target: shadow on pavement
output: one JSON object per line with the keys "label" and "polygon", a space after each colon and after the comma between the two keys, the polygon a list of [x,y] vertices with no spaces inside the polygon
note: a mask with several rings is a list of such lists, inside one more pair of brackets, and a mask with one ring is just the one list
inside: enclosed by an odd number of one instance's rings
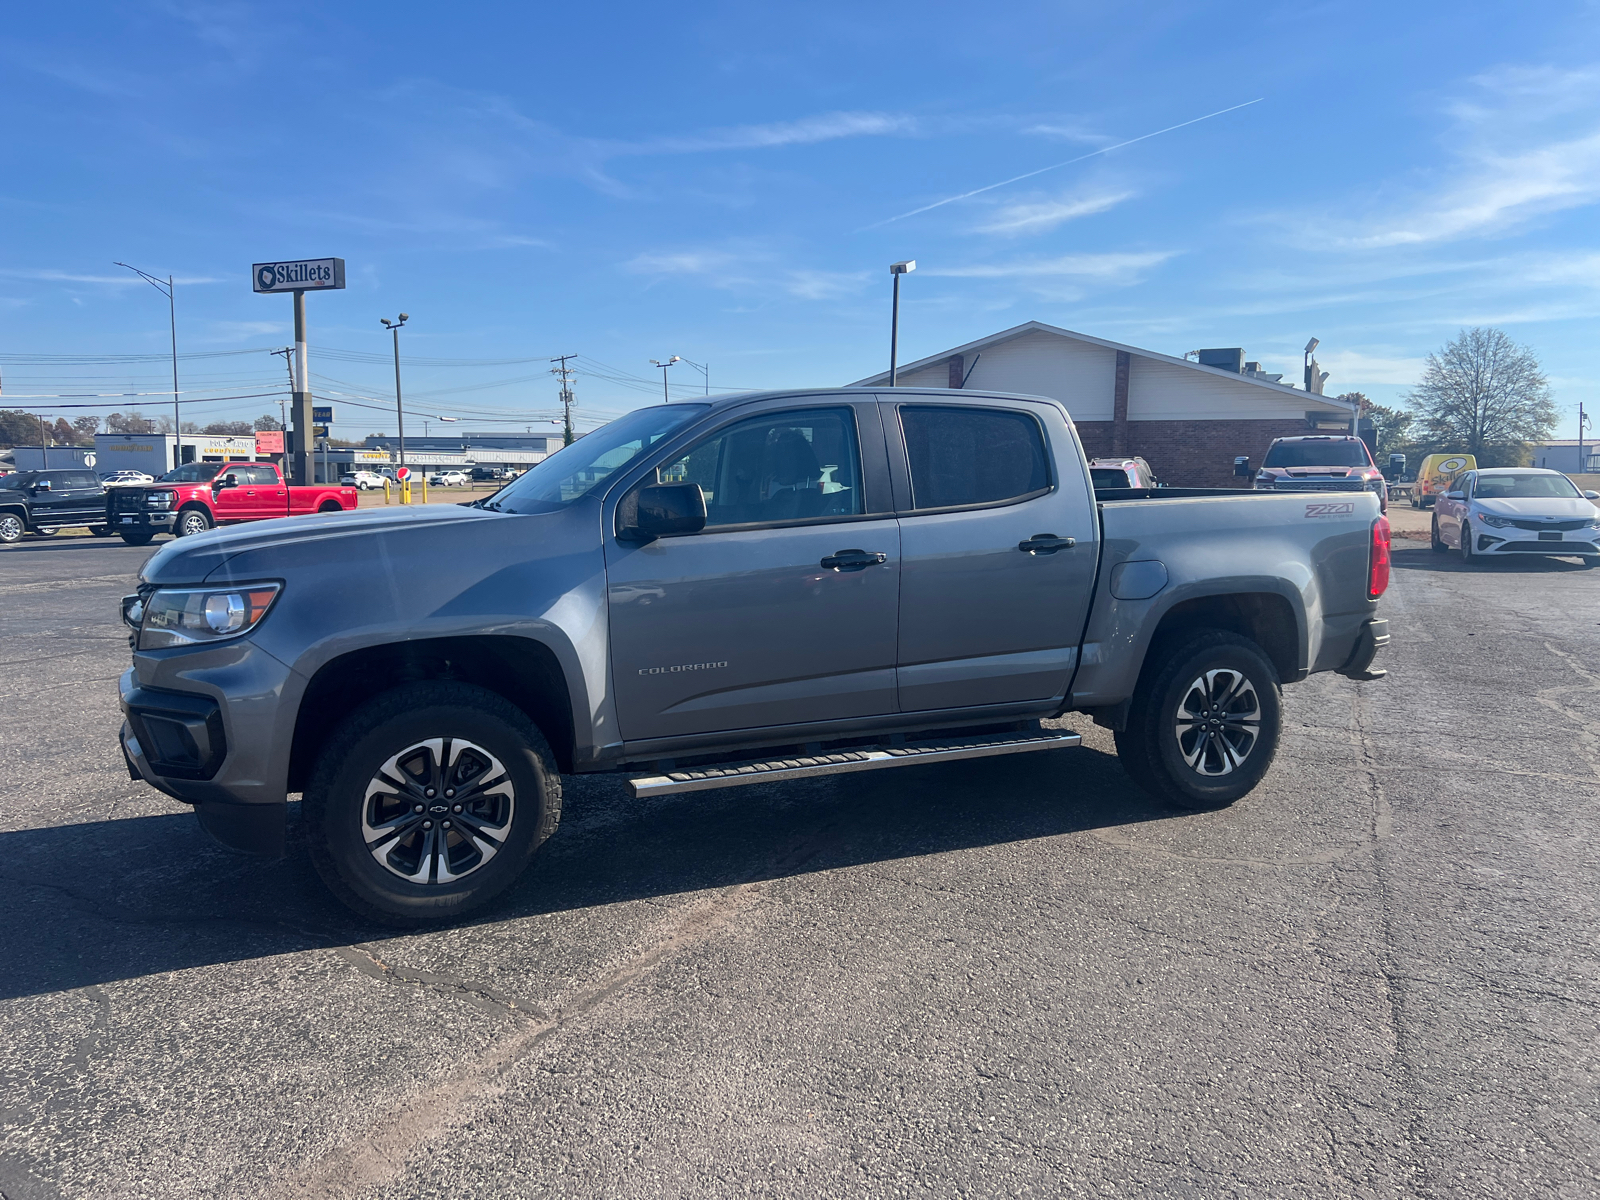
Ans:
{"label": "shadow on pavement", "polygon": [[[857,776],[693,794],[652,801],[628,801],[615,777],[567,778],[566,820],[513,891],[468,926],[1064,834],[1175,815],[1130,783],[1114,756],[1082,748],[980,762],[922,766]],[[301,850],[274,864],[235,855],[212,843],[189,813],[0,833],[0,881],[11,900],[0,945],[0,999],[44,993],[134,977],[395,935],[395,930],[362,924],[327,895]]]}
{"label": "shadow on pavement", "polygon": [[1470,565],[1464,564],[1456,551],[1436,552],[1428,547],[1413,549],[1396,547],[1391,555],[1395,569],[1450,573],[1501,573],[1523,575],[1543,575],[1573,573],[1582,574],[1592,569],[1583,562],[1568,558],[1547,558],[1539,556],[1506,556],[1476,560]]}

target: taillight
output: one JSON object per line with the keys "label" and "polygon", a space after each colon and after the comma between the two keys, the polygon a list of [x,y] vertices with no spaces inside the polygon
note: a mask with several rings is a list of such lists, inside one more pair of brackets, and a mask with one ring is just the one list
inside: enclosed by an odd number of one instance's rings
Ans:
{"label": "taillight", "polygon": [[1386,516],[1380,516],[1372,523],[1369,553],[1369,570],[1368,593],[1369,599],[1378,599],[1386,590],[1389,583],[1391,570],[1391,528]]}

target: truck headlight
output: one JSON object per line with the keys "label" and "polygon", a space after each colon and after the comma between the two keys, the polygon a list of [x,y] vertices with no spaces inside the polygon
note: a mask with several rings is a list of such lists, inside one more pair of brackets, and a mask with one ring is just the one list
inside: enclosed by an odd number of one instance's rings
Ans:
{"label": "truck headlight", "polygon": [[1255,482],[1255,489],[1273,489],[1275,482],[1275,476],[1263,473],[1257,476]]}
{"label": "truck headlight", "polygon": [[1477,519],[1484,524],[1496,528],[1509,528],[1514,527],[1515,523],[1514,519],[1484,514],[1479,514]]}
{"label": "truck headlight", "polygon": [[236,637],[254,628],[267,613],[282,588],[280,584],[272,583],[225,589],[162,589],[145,598],[139,620],[138,649],[145,650],[182,645],[204,644]]}
{"label": "truck headlight", "polygon": [[175,494],[170,491],[160,491],[145,494],[144,503],[145,507],[149,509],[170,509],[175,499]]}

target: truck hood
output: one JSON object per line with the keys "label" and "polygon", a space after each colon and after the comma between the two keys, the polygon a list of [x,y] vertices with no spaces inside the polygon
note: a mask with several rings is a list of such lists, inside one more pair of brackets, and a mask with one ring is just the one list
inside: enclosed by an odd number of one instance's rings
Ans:
{"label": "truck hood", "polygon": [[1593,519],[1600,515],[1600,507],[1583,498],[1538,497],[1521,499],[1482,499],[1473,501],[1473,507],[1482,513],[1509,518],[1531,519],[1568,520],[1576,518]]}
{"label": "truck hood", "polygon": [[241,555],[315,547],[350,556],[353,565],[370,553],[363,547],[386,536],[403,536],[410,531],[440,529],[453,523],[506,519],[503,514],[455,505],[422,505],[276,518],[235,526],[227,526],[169,542],[147,561],[140,573],[141,582],[156,584],[200,583],[231,559]]}

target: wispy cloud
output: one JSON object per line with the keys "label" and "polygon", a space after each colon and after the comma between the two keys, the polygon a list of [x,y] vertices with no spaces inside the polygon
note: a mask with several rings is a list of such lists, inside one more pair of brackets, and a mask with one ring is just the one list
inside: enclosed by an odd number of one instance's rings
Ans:
{"label": "wispy cloud", "polygon": [[869,272],[845,272],[783,266],[773,251],[758,247],[735,247],[641,254],[621,265],[630,273],[660,277],[696,277],[713,287],[734,291],[778,291],[802,300],[835,300],[857,293],[871,281]]}
{"label": "wispy cloud", "polygon": [[1137,194],[1132,190],[1120,191],[1105,191],[1064,196],[1058,199],[1011,204],[1000,209],[988,222],[977,227],[978,232],[1012,235],[1044,233],[1072,220],[1108,211]]}
{"label": "wispy cloud", "polygon": [[1086,279],[1123,283],[1135,283],[1144,273],[1176,256],[1177,251],[1153,251],[1097,254],[1068,255],[1045,259],[1019,260],[1004,263],[980,264],[956,267],[928,267],[921,272],[926,275],[962,278],[1009,278],[1013,279],[1040,278]]}
{"label": "wispy cloud", "polygon": [[[117,274],[87,274],[51,269],[20,269],[0,268],[0,276],[11,278],[50,282],[73,283],[120,287],[132,287],[147,286],[145,281],[133,273]],[[228,282],[221,277],[199,276],[174,276],[174,283],[180,285],[205,284]]]}
{"label": "wispy cloud", "polygon": [[738,126],[691,135],[662,137],[635,142],[596,143],[602,149],[621,154],[676,154],[813,144],[847,138],[912,134],[917,131],[917,122],[909,116],[878,112],[832,112],[789,121]]}
{"label": "wispy cloud", "polygon": [[1418,187],[1404,204],[1359,221],[1325,216],[1294,221],[1303,242],[1354,250],[1376,250],[1444,243],[1505,233],[1538,217],[1600,202],[1600,121],[1594,114],[1600,99],[1600,70],[1559,71],[1539,68],[1506,68],[1475,77],[1471,94],[1446,106],[1455,123],[1450,135],[1456,161],[1432,187]]}

